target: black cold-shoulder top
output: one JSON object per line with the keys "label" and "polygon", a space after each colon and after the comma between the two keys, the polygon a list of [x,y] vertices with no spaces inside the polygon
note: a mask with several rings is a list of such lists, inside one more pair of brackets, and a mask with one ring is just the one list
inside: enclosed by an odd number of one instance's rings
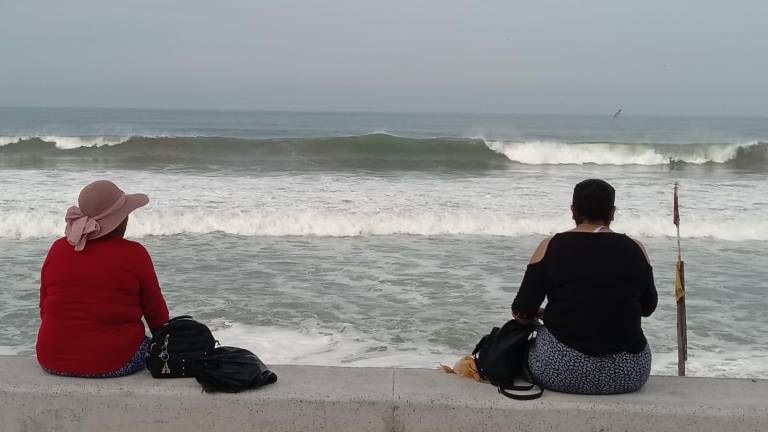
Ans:
{"label": "black cold-shoulder top", "polygon": [[544,322],[548,329],[560,342],[587,355],[598,356],[624,351],[635,353],[641,352],[647,342],[641,328],[641,317],[650,316],[657,306],[657,293],[653,278],[652,268],[640,246],[626,235],[615,233],[565,232],[552,237],[542,260],[527,267],[521,286],[512,305],[513,311],[520,317],[532,319],[546,296],[548,301],[544,316]]}

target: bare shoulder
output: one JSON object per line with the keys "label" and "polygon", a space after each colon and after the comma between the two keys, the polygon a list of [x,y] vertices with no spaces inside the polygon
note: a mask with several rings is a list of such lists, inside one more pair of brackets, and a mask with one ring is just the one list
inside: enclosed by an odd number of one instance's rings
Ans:
{"label": "bare shoulder", "polygon": [[539,244],[530,260],[530,264],[534,264],[540,262],[544,257],[546,253],[551,237],[548,237]]}
{"label": "bare shoulder", "polygon": [[642,251],[649,265],[651,264],[650,259],[644,246],[640,241],[630,237],[640,248]]}

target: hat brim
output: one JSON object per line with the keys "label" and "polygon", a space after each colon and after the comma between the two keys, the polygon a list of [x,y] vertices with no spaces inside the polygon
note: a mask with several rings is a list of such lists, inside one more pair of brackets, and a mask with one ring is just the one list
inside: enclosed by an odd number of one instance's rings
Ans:
{"label": "hat brim", "polygon": [[115,230],[128,216],[131,212],[148,204],[150,198],[145,194],[131,194],[125,196],[125,203],[121,208],[108,216],[98,221],[100,227],[99,232],[96,236],[90,237],[93,239],[105,236]]}

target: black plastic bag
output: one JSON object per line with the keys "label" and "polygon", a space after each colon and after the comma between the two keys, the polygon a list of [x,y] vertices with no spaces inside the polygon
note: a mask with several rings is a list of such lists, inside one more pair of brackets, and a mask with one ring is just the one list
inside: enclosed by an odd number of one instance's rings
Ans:
{"label": "black plastic bag", "polygon": [[264,385],[273,383],[277,381],[277,375],[268,369],[260,359],[253,353],[245,349],[234,347],[223,346],[214,349],[212,353],[201,358],[198,364],[196,379],[202,386],[204,391],[209,393],[218,392],[236,393],[245,390],[257,388]]}

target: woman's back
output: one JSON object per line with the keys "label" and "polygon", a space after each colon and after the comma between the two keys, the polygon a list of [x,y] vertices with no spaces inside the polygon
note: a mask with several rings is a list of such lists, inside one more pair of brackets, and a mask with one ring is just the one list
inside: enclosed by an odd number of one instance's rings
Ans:
{"label": "woman's back", "polygon": [[124,365],[144,339],[144,327],[140,317],[145,316],[151,329],[159,327],[168,319],[168,313],[149,255],[141,244],[115,236],[90,241],[84,250],[78,252],[63,237],[53,244],[43,266],[41,281],[40,303],[42,323],[38,337],[37,352],[39,362],[46,368],[71,373],[98,374],[112,371]]}
{"label": "woman's back", "polygon": [[565,344],[589,355],[602,355],[620,351],[639,352],[645,347],[646,341],[640,326],[641,316],[648,316],[656,306],[656,293],[651,268],[641,247],[626,235],[613,233],[567,232],[555,235],[549,242],[546,253],[542,261],[536,264],[548,302],[544,321],[552,334]]}

